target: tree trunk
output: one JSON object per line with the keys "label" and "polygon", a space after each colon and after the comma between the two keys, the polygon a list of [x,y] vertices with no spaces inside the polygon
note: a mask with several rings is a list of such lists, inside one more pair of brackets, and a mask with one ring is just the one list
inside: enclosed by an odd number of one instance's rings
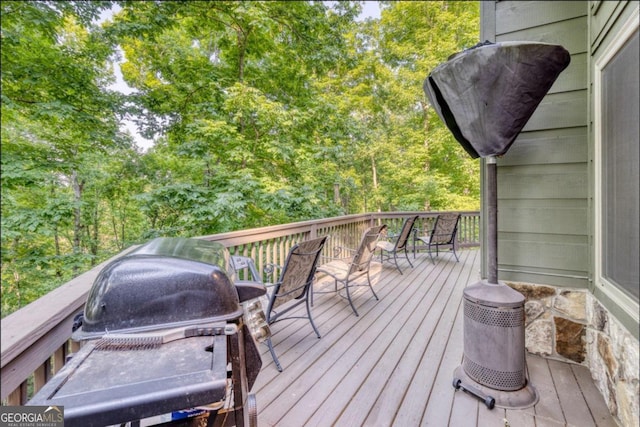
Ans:
{"label": "tree trunk", "polygon": [[240,29],[237,30],[238,50],[238,81],[243,83],[244,73],[245,62],[246,44],[246,38],[243,33],[244,32]]}
{"label": "tree trunk", "polygon": [[96,191],[94,206],[93,220],[91,237],[90,242],[91,248],[91,252],[94,257],[92,258],[91,265],[95,266],[97,259],[98,252],[99,248],[99,224],[100,220],[99,203],[98,204],[99,197],[97,189]]}
{"label": "tree trunk", "polygon": [[[247,38],[242,29],[236,29],[237,34],[238,48],[238,82],[242,83],[244,78],[245,57],[246,49],[246,42]],[[244,134],[245,128],[245,119],[244,114],[240,120],[239,129],[241,134]],[[245,169],[247,165],[247,160],[246,156],[243,156],[241,167],[241,169]]]}
{"label": "tree trunk", "polygon": [[[375,161],[375,157],[372,153],[371,157],[372,179],[372,187],[374,191],[373,192],[377,195],[378,186],[377,169],[376,163]],[[380,212],[381,208],[379,204],[378,197],[375,197],[375,202],[377,206],[377,211]]]}
{"label": "tree trunk", "polygon": [[[83,183],[79,182],[77,170],[72,170],[71,183],[74,195],[74,202],[73,209],[74,215],[73,238],[73,254],[80,254],[81,250],[81,237],[83,228],[81,214],[82,213],[81,206]],[[77,273],[78,266],[74,266],[74,273]]]}
{"label": "tree trunk", "polygon": [[[58,224],[57,222],[53,224],[55,254],[58,259],[61,255],[60,244],[60,238],[59,233]],[[54,200],[55,196],[56,187],[52,182],[51,189],[51,199]],[[56,277],[62,277],[62,272],[57,266],[55,273]]]}

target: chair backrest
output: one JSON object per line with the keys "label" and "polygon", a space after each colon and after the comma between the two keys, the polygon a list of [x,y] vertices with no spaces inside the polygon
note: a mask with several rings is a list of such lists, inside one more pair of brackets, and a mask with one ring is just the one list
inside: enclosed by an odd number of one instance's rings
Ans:
{"label": "chair backrest", "polygon": [[457,231],[458,224],[461,216],[460,214],[450,213],[438,215],[432,231],[431,240],[431,244],[449,244],[454,243]]}
{"label": "chair backrest", "polygon": [[303,297],[312,283],[321,253],[328,236],[317,238],[299,243],[292,247],[288,255],[278,280],[274,287],[271,297],[272,301],[270,305],[272,309],[292,299]]}
{"label": "chair backrest", "polygon": [[359,271],[364,271],[368,270],[372,258],[376,249],[376,245],[382,232],[386,228],[386,224],[381,225],[368,228],[363,232],[360,244],[355,254],[354,254],[348,274],[350,275]]}
{"label": "chair backrest", "polygon": [[409,239],[412,230],[416,220],[417,220],[418,216],[409,217],[405,220],[399,236],[398,237],[395,244],[395,249],[397,250],[405,248]]}

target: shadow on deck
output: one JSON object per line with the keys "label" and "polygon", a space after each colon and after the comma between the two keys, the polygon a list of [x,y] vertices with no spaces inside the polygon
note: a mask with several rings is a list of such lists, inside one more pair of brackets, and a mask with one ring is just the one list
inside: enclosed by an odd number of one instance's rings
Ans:
{"label": "shadow on deck", "polygon": [[[333,293],[315,295],[313,315],[323,338],[317,339],[307,320],[285,320],[272,325],[273,341],[284,371],[278,373],[265,345],[261,346],[264,365],[253,390],[257,397],[259,426],[416,426],[423,425],[446,426],[616,426],[603,398],[596,388],[586,367],[527,355],[529,378],[541,397],[535,406],[522,410],[488,409],[476,399],[452,387],[453,372],[463,361],[463,289],[480,279],[480,250],[460,250],[460,263],[455,262],[452,254],[441,254],[434,265],[425,254],[418,254],[413,270],[405,260],[401,261],[402,276],[392,264],[373,263],[372,283],[380,299],[376,301],[366,287],[356,289],[354,302],[361,316],[354,315],[346,300]],[[321,278],[316,285],[317,290],[333,287],[333,283]]]}

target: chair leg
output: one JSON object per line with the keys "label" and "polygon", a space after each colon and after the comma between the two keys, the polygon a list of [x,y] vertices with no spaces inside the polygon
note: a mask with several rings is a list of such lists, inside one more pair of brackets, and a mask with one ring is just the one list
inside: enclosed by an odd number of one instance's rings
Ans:
{"label": "chair leg", "polygon": [[306,298],[306,310],[307,308],[308,317],[312,327],[316,334],[318,338],[321,338],[321,336],[314,322],[311,312],[310,307],[310,303],[309,298]]}
{"label": "chair leg", "polygon": [[268,347],[274,362],[278,371],[281,372],[283,371],[282,367],[274,350],[271,338],[269,337],[266,341]]}
{"label": "chair leg", "polygon": [[459,262],[459,259],[456,252],[455,248],[455,244],[452,244],[452,250],[456,259],[457,262]]}
{"label": "chair leg", "polygon": [[367,271],[367,278],[368,284],[376,300],[380,300],[379,299],[372,286],[370,279],[369,271]]}
{"label": "chair leg", "polygon": [[406,246],[405,247],[405,256],[407,260],[411,267],[412,268],[414,267],[409,258],[409,256]]}
{"label": "chair leg", "polygon": [[312,284],[309,291],[310,303],[311,306],[313,306],[314,289],[313,284]]}
{"label": "chair leg", "polygon": [[403,274],[401,269],[400,268],[398,264],[397,253],[397,251],[395,251],[393,252],[394,258],[394,262],[397,268],[401,275]]}
{"label": "chair leg", "polygon": [[431,246],[431,244],[429,244],[428,247],[429,256],[433,264],[435,264],[435,261],[433,257]]}
{"label": "chair leg", "polygon": [[356,317],[359,317],[359,315],[353,303],[350,295],[349,288],[348,279],[345,283],[345,291],[350,305]]}
{"label": "chair leg", "polygon": [[416,258],[416,237],[415,232],[414,230],[414,235],[413,242],[412,247],[413,245],[413,249],[414,261]]}

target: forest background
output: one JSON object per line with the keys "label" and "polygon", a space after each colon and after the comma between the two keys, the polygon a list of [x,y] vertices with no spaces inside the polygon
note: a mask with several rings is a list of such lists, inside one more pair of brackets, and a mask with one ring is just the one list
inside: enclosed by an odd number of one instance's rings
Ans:
{"label": "forest background", "polygon": [[[479,167],[453,139],[426,100],[421,86],[430,70],[454,53],[478,43],[479,1],[381,1],[381,18],[358,20],[364,2],[272,1],[59,1],[2,1],[1,57],[2,77],[2,218],[2,313],[3,317],[131,245],[159,236],[193,237],[250,228],[371,211],[479,210]],[[154,142],[148,150],[138,148],[134,135],[123,130],[123,120],[135,121],[139,134]],[[126,94],[113,89],[115,63],[132,91]]]}

